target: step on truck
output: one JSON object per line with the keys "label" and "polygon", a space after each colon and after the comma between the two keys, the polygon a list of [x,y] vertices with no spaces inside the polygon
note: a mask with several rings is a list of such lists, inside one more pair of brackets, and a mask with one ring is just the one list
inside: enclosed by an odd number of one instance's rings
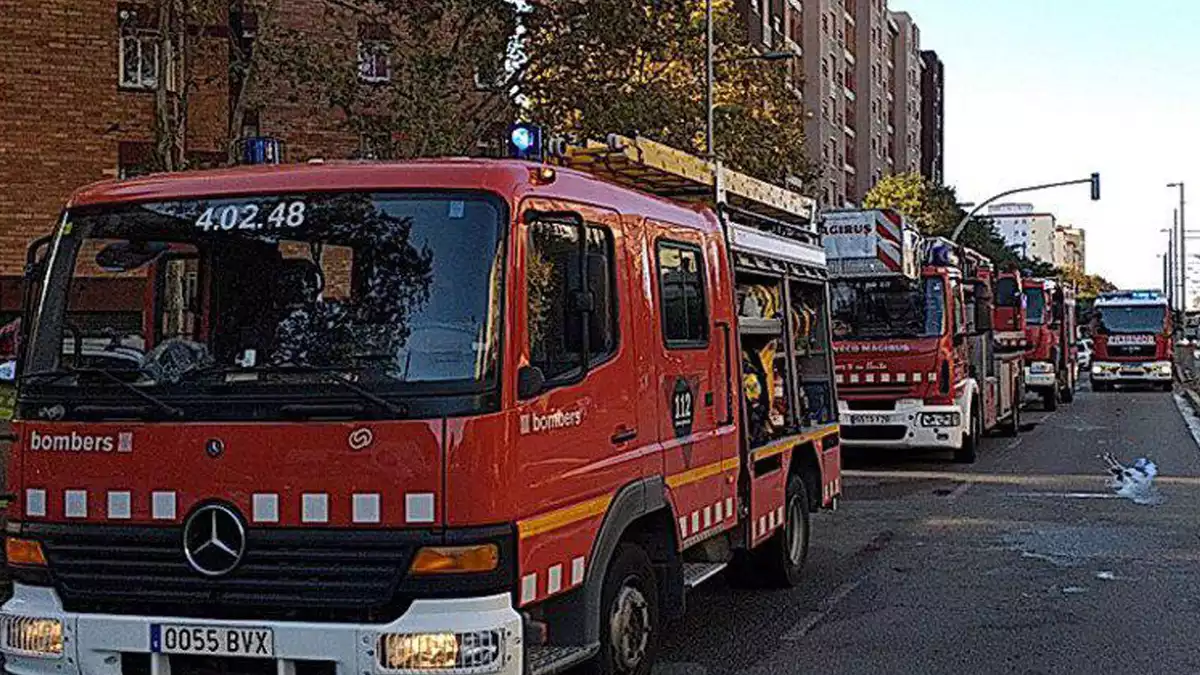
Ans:
{"label": "step on truck", "polygon": [[1094,351],[1090,380],[1094,391],[1109,391],[1119,384],[1151,385],[1169,392],[1173,387],[1174,346],[1172,342],[1172,317],[1166,297],[1158,290],[1124,290],[1099,295],[1094,306],[1092,332]]}
{"label": "step on truck", "polygon": [[[1016,435],[1020,424],[1020,397],[1023,391],[1023,341],[1017,332],[1025,321],[1019,295],[1019,274],[998,275],[984,256],[943,239],[922,237],[899,213],[889,210],[847,210],[824,214],[825,244],[830,263],[834,344],[842,438],[845,447],[907,448],[942,448],[951,450],[958,461],[974,462],[980,435],[995,428]],[[1003,323],[999,331],[994,323],[998,317]]]}
{"label": "step on truck", "polygon": [[1075,290],[1073,286],[1053,279],[1025,278],[1022,282],[1027,315],[1026,342],[1026,387],[1040,397],[1046,410],[1056,410],[1059,402],[1068,403],[1073,402],[1078,380],[1078,352]]}
{"label": "step on truck", "polygon": [[[52,238],[30,250],[30,289],[8,484],[7,562],[15,588],[0,614],[0,643],[9,673],[97,674],[233,672],[326,675],[353,673],[554,673],[594,658],[604,673],[648,673],[666,621],[683,613],[686,591],[732,564],[748,578],[784,586],[798,583],[809,546],[809,514],[836,506],[841,490],[840,451],[829,331],[827,271],[812,200],[643,139],[615,138],[566,150],[555,165],[512,160],[442,160],[251,167],[104,182],[81,189],[70,199]],[[84,359],[75,344],[103,335],[114,347]]]}

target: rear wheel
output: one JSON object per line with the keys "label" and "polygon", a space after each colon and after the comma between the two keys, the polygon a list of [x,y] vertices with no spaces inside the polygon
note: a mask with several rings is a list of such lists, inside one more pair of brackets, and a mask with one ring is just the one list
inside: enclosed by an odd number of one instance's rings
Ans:
{"label": "rear wheel", "polygon": [[791,474],[787,482],[783,527],[754,552],[756,567],[770,585],[782,588],[793,587],[800,582],[809,547],[810,529],[807,492],[803,481],[799,475]]}
{"label": "rear wheel", "polygon": [[657,582],[650,559],[641,547],[629,543],[618,545],[606,573],[602,594],[601,650],[598,659],[599,671],[604,675],[648,675],[655,658],[660,636]]}
{"label": "rear wheel", "polygon": [[1057,409],[1058,401],[1058,392],[1057,387],[1053,387],[1043,391],[1042,395],[1043,401],[1043,406],[1046,411],[1054,411]]}
{"label": "rear wheel", "polygon": [[973,463],[977,460],[978,444],[982,431],[982,423],[979,416],[979,405],[973,401],[969,414],[969,430],[963,437],[961,447],[955,451],[954,458],[955,462],[968,464]]}

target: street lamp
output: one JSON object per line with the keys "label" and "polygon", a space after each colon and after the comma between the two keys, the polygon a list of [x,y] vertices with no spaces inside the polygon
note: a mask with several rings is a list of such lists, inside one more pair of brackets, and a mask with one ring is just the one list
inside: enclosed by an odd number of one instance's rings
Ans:
{"label": "street lamp", "polygon": [[716,60],[715,55],[713,0],[706,0],[705,12],[706,20],[706,112],[705,153],[710,158],[715,158],[715,66],[719,64],[756,60],[763,61],[780,61],[794,59],[796,54],[790,51],[772,51],[759,54]]}
{"label": "street lamp", "polygon": [[[1185,213],[1185,185],[1183,181],[1168,183],[1167,188],[1179,188],[1179,205],[1175,215],[1179,232],[1178,239],[1178,253],[1181,268],[1186,266],[1186,253],[1185,232],[1186,228]],[[1186,273],[1182,273],[1180,279],[1181,289],[1180,293],[1182,310],[1185,314],[1188,310]]]}
{"label": "street lamp", "polygon": [[1165,290],[1167,295],[1169,307],[1175,309],[1176,273],[1177,259],[1175,253],[1175,243],[1176,235],[1174,227],[1170,228],[1163,228],[1159,232],[1168,234],[1168,250],[1165,258],[1166,264],[1165,268],[1166,282]]}

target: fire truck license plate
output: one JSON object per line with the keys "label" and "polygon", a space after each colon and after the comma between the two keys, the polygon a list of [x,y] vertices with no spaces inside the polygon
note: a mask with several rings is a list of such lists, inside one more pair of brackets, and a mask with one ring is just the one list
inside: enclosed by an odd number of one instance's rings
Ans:
{"label": "fire truck license plate", "polygon": [[187,625],[168,625],[152,624],[150,628],[151,652],[170,654],[197,654],[218,656],[259,657],[269,658],[274,656],[272,629],[256,628],[239,628]]}
{"label": "fire truck license plate", "polygon": [[850,425],[879,425],[888,423],[888,417],[884,415],[850,415]]}

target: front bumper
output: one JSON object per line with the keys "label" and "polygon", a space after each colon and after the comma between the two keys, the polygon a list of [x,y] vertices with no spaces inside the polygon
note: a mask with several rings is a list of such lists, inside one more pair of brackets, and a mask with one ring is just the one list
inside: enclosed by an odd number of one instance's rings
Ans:
{"label": "front bumper", "polygon": [[[851,410],[846,401],[839,401],[839,418],[842,447],[863,447],[888,449],[935,448],[957,449],[961,447],[968,422],[964,409],[957,405],[929,405],[915,399],[898,401],[893,411]],[[957,416],[958,425],[922,426],[922,415]]]}
{"label": "front bumper", "polygon": [[1158,383],[1169,382],[1173,380],[1172,364],[1168,361],[1138,362],[1105,362],[1097,361],[1092,364],[1091,376],[1092,381],[1119,383]]}
{"label": "front bumper", "polygon": [[[395,673],[380,667],[377,655],[381,633],[423,634],[434,633],[461,633],[496,630],[501,632],[500,654],[487,668],[466,671],[447,668],[421,672],[451,674],[467,672],[506,675],[521,675],[523,667],[522,622],[508,594],[476,598],[416,600],[402,617],[388,624],[345,624],[275,621],[225,621],[183,618],[128,615],[81,614],[65,612],[54,589],[15,584],[13,597],[0,609],[0,615],[59,619],[63,625],[63,653],[57,657],[33,657],[5,648],[5,671],[14,675],[122,675],[122,654],[149,655],[151,624],[161,624],[273,629],[275,658],[278,673],[296,673],[295,662],[314,661],[334,664],[337,674],[358,674]],[[167,675],[170,671],[168,656],[150,655],[150,675]]]}
{"label": "front bumper", "polygon": [[1026,366],[1024,374],[1025,378],[1026,388],[1030,390],[1039,390],[1046,389],[1053,390],[1057,385],[1057,375],[1051,363],[1046,365],[1050,366],[1049,369],[1040,369],[1035,370],[1033,366]]}

